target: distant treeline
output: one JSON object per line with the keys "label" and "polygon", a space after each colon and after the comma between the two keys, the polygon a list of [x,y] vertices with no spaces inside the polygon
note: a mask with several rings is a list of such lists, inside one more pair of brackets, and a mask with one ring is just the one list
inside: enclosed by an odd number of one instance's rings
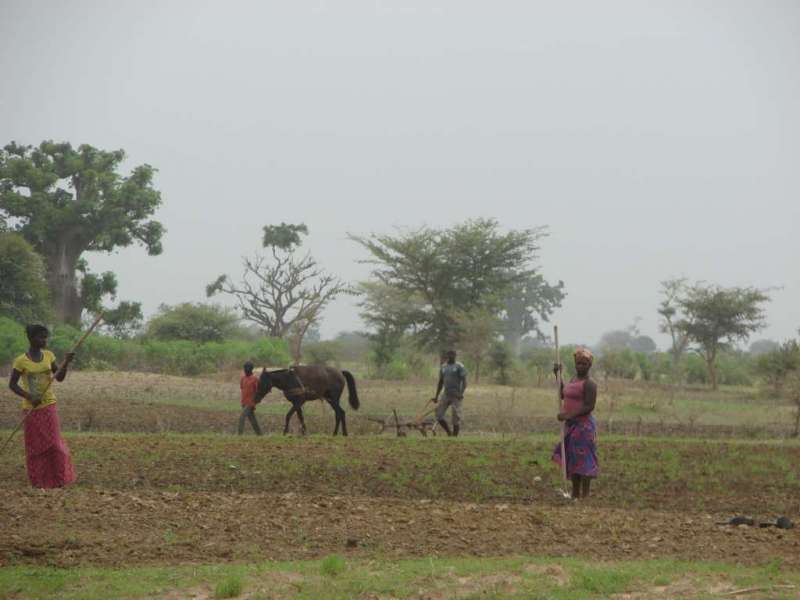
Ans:
{"label": "distant treeline", "polygon": [[[197,313],[183,309],[163,309],[146,333],[136,338],[120,339],[109,335],[97,334],[87,339],[74,364],[75,369],[140,371],[191,376],[238,369],[245,360],[254,360],[258,366],[284,366],[292,363],[286,339],[252,336],[245,328],[229,328],[226,336],[218,337],[211,327],[196,329],[215,339],[201,340],[165,338],[186,334],[180,327],[164,327],[165,319],[175,326],[176,315]],[[383,363],[376,355],[367,335],[359,332],[342,332],[333,340],[307,342],[303,352],[303,362],[309,364],[325,364],[353,369],[362,377],[400,381],[435,379],[438,362],[437,355],[419,349],[410,338],[401,340],[389,363]],[[658,383],[709,384],[709,374],[705,360],[696,353],[688,353],[682,356],[676,368],[669,352],[639,352],[626,348],[605,348],[597,355],[593,371],[595,378],[637,380]],[[466,363],[472,382],[522,386],[546,386],[552,384],[553,349],[526,338],[523,342],[520,357],[514,357],[503,343],[495,344],[481,363],[477,365],[469,356],[459,357]],[[753,385],[763,382],[767,389],[779,394],[787,380],[800,371],[800,352],[796,342],[791,341],[766,351],[726,351],[719,355],[717,363],[719,382],[724,385]],[[8,369],[14,357],[24,352],[28,346],[23,325],[5,317],[0,317],[0,364]],[[80,336],[80,331],[68,325],[54,325],[49,346],[60,358]],[[573,345],[565,345],[559,350],[566,376],[574,376]]]}
{"label": "distant treeline", "polygon": [[[290,361],[286,341],[273,338],[263,338],[256,340],[229,340],[200,342],[187,340],[163,340],[144,337],[133,339],[120,339],[105,335],[95,335],[88,338],[75,359],[74,367],[78,369],[143,371],[177,375],[198,375],[241,367],[245,360],[254,360],[260,365],[287,365]],[[7,318],[0,318],[0,362],[6,367],[10,365],[14,357],[24,352],[28,345],[23,326]],[[49,348],[60,358],[80,336],[80,331],[68,325],[58,323],[51,334]]]}

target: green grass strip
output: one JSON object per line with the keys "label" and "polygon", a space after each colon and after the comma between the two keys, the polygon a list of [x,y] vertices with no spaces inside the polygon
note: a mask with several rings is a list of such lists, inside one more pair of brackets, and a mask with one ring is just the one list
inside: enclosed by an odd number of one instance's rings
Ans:
{"label": "green grass strip", "polygon": [[428,558],[409,560],[351,560],[336,555],[313,561],[169,567],[150,567],[115,570],[94,568],[62,569],[43,567],[0,567],[0,598],[63,599],[93,599],[153,597],[171,593],[178,597],[203,594],[216,598],[234,598],[244,594],[249,598],[346,599],[365,596],[407,598],[428,594],[434,597],[456,595],[461,598],[540,598],[545,599],[604,598],[619,594],[635,592],[666,597],[711,598],[739,590],[758,588],[747,597],[796,598],[800,590],[800,572],[786,570],[776,563],[761,567],[745,567],[714,563],[666,560],[599,563],[579,560],[520,557],[491,559],[453,558]]}

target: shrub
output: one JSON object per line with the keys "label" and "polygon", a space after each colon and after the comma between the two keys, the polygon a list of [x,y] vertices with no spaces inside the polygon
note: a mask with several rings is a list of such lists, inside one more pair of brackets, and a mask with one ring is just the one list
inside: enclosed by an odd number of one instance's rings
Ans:
{"label": "shrub", "polygon": [[551,380],[554,360],[554,350],[550,348],[538,347],[528,347],[521,352],[520,359],[522,364],[526,370],[530,371],[537,384],[541,386]]}
{"label": "shrub", "polygon": [[800,371],[800,346],[796,341],[792,340],[780,345],[778,349],[759,354],[755,360],[755,370],[762,380],[772,388],[772,394],[776,397],[780,396],[787,378],[794,373]]}
{"label": "shrub", "polygon": [[[408,378],[410,374],[410,370],[404,361],[399,357],[394,357],[389,363],[379,367],[372,362],[372,369],[369,375],[373,378],[392,380],[404,380]],[[374,356],[370,355],[372,360],[377,362]]]}
{"label": "shrub", "polygon": [[214,597],[217,599],[224,599],[238,597],[241,593],[243,588],[241,577],[233,575],[227,577],[218,583],[215,588]]}
{"label": "shrub", "polygon": [[[716,363],[719,383],[727,385],[750,385],[752,381],[750,374],[751,367],[749,358],[740,353],[726,352],[718,355]],[[696,353],[689,353],[685,360],[687,382],[691,384],[709,384],[708,368],[704,359]]]}
{"label": "shrub", "polygon": [[[76,369],[87,368],[137,370],[176,375],[198,375],[230,368],[239,368],[246,360],[253,360],[257,365],[268,366],[285,365],[289,363],[288,349],[285,340],[266,338],[254,342],[234,341],[200,343],[183,340],[162,341],[149,339],[124,340],[96,334],[87,338],[76,357],[74,365]],[[81,334],[78,330],[67,325],[59,325],[54,329],[49,345],[59,358],[72,347]]]}
{"label": "shrub", "polygon": [[146,329],[146,336],[158,340],[166,341],[175,340],[182,340],[198,342],[219,342],[233,336],[237,331],[238,318],[233,310],[216,305],[196,303],[183,303],[172,307],[163,304],[159,309],[159,313],[148,322]]}
{"label": "shrub", "polygon": [[343,558],[337,555],[330,555],[322,560],[321,567],[321,571],[323,575],[334,577],[340,574],[345,570],[345,562]]}
{"label": "shrub", "polygon": [[257,364],[265,366],[269,366],[288,365],[290,361],[288,346],[286,340],[275,338],[264,338],[250,345],[250,358]]}
{"label": "shrub", "polygon": [[639,360],[636,354],[629,349],[614,349],[606,348],[597,362],[597,366],[607,377],[611,377],[627,379],[634,379],[639,372]]}
{"label": "shrub", "polygon": [[708,371],[705,361],[698,355],[694,353],[690,353],[685,357],[686,375],[686,381],[691,384],[708,384]]}
{"label": "shrub", "polygon": [[511,352],[507,344],[503,342],[497,341],[492,344],[489,353],[489,360],[490,366],[494,372],[496,382],[502,385],[509,385],[511,382],[511,373],[514,363]]}
{"label": "shrub", "polygon": [[28,343],[23,326],[9,318],[5,317],[0,317],[0,365],[10,370],[11,364],[16,357],[26,351],[28,347]]}
{"label": "shrub", "polygon": [[338,356],[340,360],[352,362],[366,362],[369,351],[370,340],[366,334],[358,332],[340,332],[334,340],[338,346]]}
{"label": "shrub", "polygon": [[673,373],[671,356],[665,352],[655,352],[650,354],[640,353],[636,354],[640,372],[643,379],[647,381],[664,382],[671,380]]}
{"label": "shrub", "polygon": [[719,376],[719,382],[726,385],[752,385],[752,380],[751,376],[752,366],[750,356],[737,352],[727,352],[720,355],[717,360],[717,369]]}
{"label": "shrub", "polygon": [[303,348],[304,363],[318,365],[327,365],[337,363],[341,350],[339,343],[334,341],[320,341],[306,344]]}

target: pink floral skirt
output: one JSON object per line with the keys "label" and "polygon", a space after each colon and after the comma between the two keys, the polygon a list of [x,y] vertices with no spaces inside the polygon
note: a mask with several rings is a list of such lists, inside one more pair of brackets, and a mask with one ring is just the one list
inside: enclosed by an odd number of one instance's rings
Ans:
{"label": "pink floral skirt", "polygon": [[[565,446],[567,462],[567,477],[570,478],[574,475],[596,478],[599,473],[599,466],[596,441],[596,425],[594,417],[590,415],[572,420],[567,420],[565,424]],[[559,442],[554,449],[552,460],[561,467],[561,446]]]}
{"label": "pink floral skirt", "polygon": [[39,488],[47,488],[62,487],[75,481],[76,477],[69,450],[60,433],[60,423],[55,403],[46,407],[31,411],[25,420],[24,431],[27,471],[29,480],[32,486]]}

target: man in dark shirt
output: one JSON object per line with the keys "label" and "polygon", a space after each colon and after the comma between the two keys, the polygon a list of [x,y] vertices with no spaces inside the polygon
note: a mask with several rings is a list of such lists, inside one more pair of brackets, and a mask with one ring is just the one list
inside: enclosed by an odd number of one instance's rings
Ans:
{"label": "man in dark shirt", "polygon": [[[467,386],[466,376],[467,372],[463,364],[456,362],[456,353],[453,349],[446,352],[446,362],[440,367],[440,375],[435,396],[431,401],[437,403],[441,392],[444,388],[444,396],[436,409],[436,417],[438,422],[448,435],[458,436],[462,419],[462,404],[464,392]],[[452,431],[445,418],[448,407],[452,407],[452,419],[453,423]]]}

